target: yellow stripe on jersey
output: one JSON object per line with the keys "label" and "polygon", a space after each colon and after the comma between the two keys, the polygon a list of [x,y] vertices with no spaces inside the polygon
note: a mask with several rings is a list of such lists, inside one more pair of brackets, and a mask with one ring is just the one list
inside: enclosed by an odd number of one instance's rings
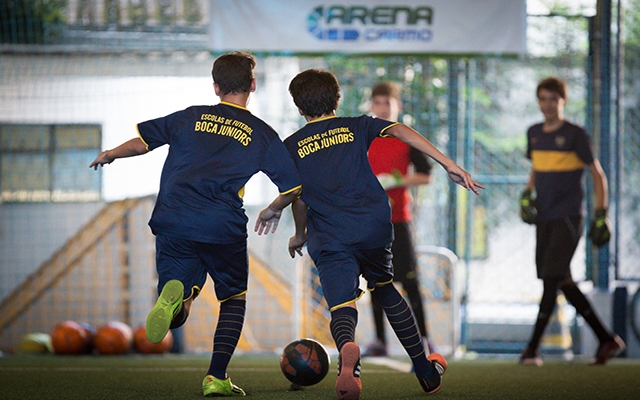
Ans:
{"label": "yellow stripe on jersey", "polygon": [[541,172],[565,172],[579,170],[585,168],[585,163],[578,157],[577,153],[573,152],[551,151],[535,150],[531,152],[531,158],[534,171]]}
{"label": "yellow stripe on jersey", "polygon": [[302,188],[302,186],[300,185],[297,186],[284,192],[281,192],[280,195],[285,195],[290,193],[294,191]]}
{"label": "yellow stripe on jersey", "polygon": [[146,150],[149,151],[149,146],[146,142],[142,137],[139,131],[138,126],[139,125],[136,125],[136,129],[138,136],[142,141],[145,145]]}
{"label": "yellow stripe on jersey", "polygon": [[384,138],[389,137],[393,137],[390,135],[385,133],[388,129],[399,124],[399,122],[396,122],[391,125],[390,125],[383,129],[379,135],[379,136]]}

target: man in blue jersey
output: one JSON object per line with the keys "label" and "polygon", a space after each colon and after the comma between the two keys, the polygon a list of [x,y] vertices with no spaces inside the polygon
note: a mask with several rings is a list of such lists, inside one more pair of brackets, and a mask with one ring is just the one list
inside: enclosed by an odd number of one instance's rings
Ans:
{"label": "man in blue jersey", "polygon": [[[598,160],[593,153],[587,132],[583,128],[565,120],[563,114],[566,97],[566,83],[558,77],[549,77],[539,82],[536,91],[539,107],[545,121],[531,126],[527,133],[527,156],[532,162],[530,177],[521,197],[521,217],[525,222],[536,225],[536,261],[537,275],[543,282],[543,292],[539,307],[539,311],[530,342],[521,354],[520,363],[527,365],[541,366],[543,362],[540,356],[539,344],[556,304],[557,293],[559,289],[585,320],[596,335],[600,343],[597,353],[591,364],[603,364],[624,350],[625,344],[619,336],[608,331],[603,325],[589,302],[571,277],[570,263],[581,237],[583,222],[583,200],[582,179],[583,172],[586,166],[593,178],[595,211],[595,217],[589,235],[595,245],[600,246],[608,242],[610,235],[606,219],[607,201],[607,179]],[[535,189],[535,201],[532,193]]]}
{"label": "man in blue jersey", "polygon": [[289,243],[289,251],[292,257],[301,253],[302,246],[308,241],[308,251],[317,268],[324,295],[331,313],[330,331],[339,352],[338,373],[335,389],[339,399],[358,399],[362,389],[360,378],[360,349],[354,340],[358,314],[355,302],[364,294],[359,288],[359,276],[363,275],[374,300],[382,306],[393,329],[412,361],[416,375],[423,389],[431,395],[441,388],[441,374],[447,366],[443,356],[433,353],[427,358],[411,308],[392,283],[393,275],[391,248],[393,233],[388,196],[373,173],[367,157],[367,152],[373,140],[380,136],[393,136],[429,155],[444,167],[454,181],[476,193],[483,186],[473,181],[469,174],[444,155],[416,131],[402,124],[368,116],[349,118],[335,116],[340,96],[339,85],[334,75],[323,69],[310,69],[300,73],[290,83],[289,90],[297,107],[308,123],[284,141],[297,166],[304,189],[301,198],[292,204],[296,231]]}
{"label": "man in blue jersey", "polygon": [[213,342],[213,352],[209,369],[203,383],[204,396],[245,396],[244,391],[232,383],[225,372],[238,342],[244,322],[248,274],[247,241],[247,217],[243,208],[244,186],[253,175],[262,170],[276,185],[281,193],[259,215],[254,229],[260,234],[275,231],[283,209],[299,196],[301,188],[295,165],[278,135],[269,125],[249,112],[246,107],[250,94],[257,88],[253,73],[255,59],[247,53],[235,52],[221,56],[214,61],[212,72],[214,91],[221,101],[215,106],[193,106],[166,116],[137,124],[139,137],[130,140],[113,149],[101,152],[90,166],[96,169],[119,158],[140,155],[166,144],[170,146],[162,173],[159,192],[149,225],[156,236],[156,257],[159,299],[147,317],[146,330],[148,339],[155,343],[160,342],[169,330],[181,326],[187,319],[190,307],[205,283],[207,274],[212,278],[220,305],[218,321]]}

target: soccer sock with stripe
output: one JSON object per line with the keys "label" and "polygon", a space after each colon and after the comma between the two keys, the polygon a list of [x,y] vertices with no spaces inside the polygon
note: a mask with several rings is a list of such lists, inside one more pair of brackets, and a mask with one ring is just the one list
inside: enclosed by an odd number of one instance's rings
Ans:
{"label": "soccer sock with stripe", "polygon": [[226,379],[226,370],[239,340],[243,327],[246,308],[246,300],[234,299],[230,299],[220,304],[220,309],[218,321],[213,342],[213,352],[210,365],[207,374],[212,375],[219,379]]}
{"label": "soccer sock with stripe", "polygon": [[413,313],[408,304],[392,283],[375,288],[372,292],[373,299],[379,303],[383,308],[390,324],[400,342],[411,359],[417,374],[422,377],[427,373],[435,371],[432,365],[428,362],[418,329],[415,320]]}
{"label": "soccer sock with stripe", "polygon": [[358,312],[356,308],[346,306],[336,309],[331,312],[330,331],[339,352],[345,343],[355,341],[355,331],[358,319]]}

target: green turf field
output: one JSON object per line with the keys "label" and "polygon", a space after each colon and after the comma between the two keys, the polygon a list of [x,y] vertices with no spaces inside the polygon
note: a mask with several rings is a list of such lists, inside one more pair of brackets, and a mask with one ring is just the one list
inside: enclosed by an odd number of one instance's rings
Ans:
{"label": "green turf field", "polygon": [[[201,384],[209,362],[209,356],[73,356],[7,356],[0,358],[0,399],[158,399],[202,399]],[[545,366],[538,368],[518,365],[515,358],[450,361],[441,390],[432,399],[640,399],[640,360],[615,359],[605,367],[587,366],[584,360],[574,361],[546,360]],[[233,381],[244,389],[250,399],[299,399],[336,399],[333,387],[336,370],[334,359],[328,376],[321,383],[297,392],[288,392],[289,384],[280,371],[277,355],[236,355],[228,371]],[[363,386],[362,400],[387,399],[396,400],[426,397],[413,375],[370,363],[365,360],[363,364],[362,380]]]}

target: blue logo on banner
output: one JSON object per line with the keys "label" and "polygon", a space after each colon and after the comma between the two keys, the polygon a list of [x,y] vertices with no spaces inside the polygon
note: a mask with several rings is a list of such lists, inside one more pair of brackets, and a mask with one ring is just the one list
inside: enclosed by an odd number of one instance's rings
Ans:
{"label": "blue logo on banner", "polygon": [[[433,11],[431,7],[420,7],[412,8],[407,6],[391,7],[378,7],[354,6],[350,7],[340,6],[332,6],[328,7],[318,6],[310,13],[307,19],[307,28],[309,33],[319,40],[328,41],[354,42],[359,40],[369,42],[373,42],[383,40],[401,42],[427,42],[432,40],[433,32],[428,26],[432,25]],[[405,24],[399,27],[400,22]]]}

